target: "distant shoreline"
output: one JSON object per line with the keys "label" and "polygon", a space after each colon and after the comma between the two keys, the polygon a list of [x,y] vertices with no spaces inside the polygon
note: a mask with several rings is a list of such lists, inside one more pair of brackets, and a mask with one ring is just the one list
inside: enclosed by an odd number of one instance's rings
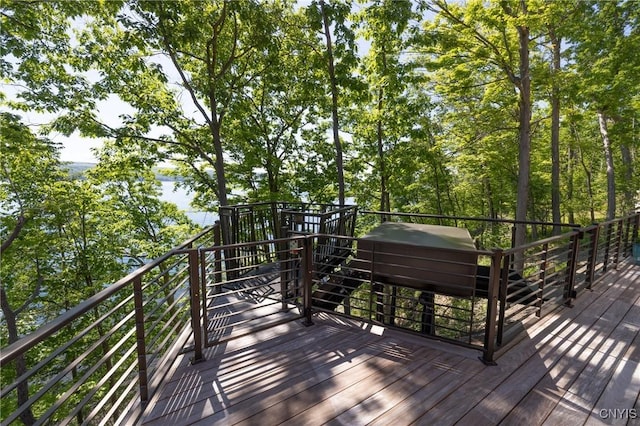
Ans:
{"label": "distant shoreline", "polygon": [[[63,162],[64,167],[68,169],[72,175],[83,175],[86,171],[95,167],[98,163],[80,162]],[[184,181],[182,177],[169,176],[160,172],[161,168],[154,167],[153,169],[156,179],[162,182],[177,182]]]}

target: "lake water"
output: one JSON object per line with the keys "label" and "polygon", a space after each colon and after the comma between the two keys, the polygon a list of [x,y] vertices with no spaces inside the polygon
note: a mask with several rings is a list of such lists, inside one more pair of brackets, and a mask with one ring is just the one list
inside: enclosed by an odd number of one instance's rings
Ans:
{"label": "lake water", "polygon": [[201,226],[208,226],[213,224],[218,218],[217,213],[205,212],[194,210],[190,204],[194,195],[183,188],[175,188],[175,182],[171,181],[162,181],[162,195],[161,200],[171,202],[177,205],[179,209],[186,213],[189,218],[197,224]]}

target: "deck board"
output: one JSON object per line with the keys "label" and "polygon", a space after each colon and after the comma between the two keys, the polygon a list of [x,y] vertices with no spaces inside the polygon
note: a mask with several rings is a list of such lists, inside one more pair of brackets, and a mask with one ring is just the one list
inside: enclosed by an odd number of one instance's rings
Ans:
{"label": "deck board", "polygon": [[231,340],[205,350],[206,361],[195,365],[188,364],[188,353],[179,358],[162,388],[150,403],[141,423],[145,425],[234,425],[309,425],[470,424],[538,425],[639,424],[636,418],[600,418],[601,409],[638,409],[640,396],[640,267],[627,263],[604,277],[592,290],[583,292],[571,308],[563,307],[529,326],[519,339],[498,355],[497,366],[486,366],[477,359],[479,352],[326,314],[314,317],[315,326],[305,327],[296,321]]}

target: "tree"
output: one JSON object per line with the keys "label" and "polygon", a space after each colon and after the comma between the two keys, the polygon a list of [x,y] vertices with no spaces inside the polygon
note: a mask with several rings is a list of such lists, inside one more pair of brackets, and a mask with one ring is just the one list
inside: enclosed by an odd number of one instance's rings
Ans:
{"label": "tree", "polygon": [[[633,139],[632,121],[637,118],[637,111],[633,107],[637,94],[637,82],[640,77],[640,63],[636,55],[628,55],[637,46],[639,38],[637,1],[593,1],[581,2],[576,24],[568,35],[572,44],[571,53],[572,68],[580,76],[577,102],[585,104],[592,112],[598,124],[607,172],[607,219],[613,219],[617,212],[617,192],[613,135],[618,136],[618,145],[624,154]],[[622,158],[627,158],[625,165],[630,177],[634,175],[630,155],[623,155]],[[632,205],[632,201],[626,201],[626,205]]]}
{"label": "tree", "polygon": [[[187,177],[186,183],[200,194],[199,201],[207,201],[208,206],[229,204],[228,167],[234,173],[247,173],[242,163],[246,157],[257,167],[255,141],[284,147],[282,137],[264,127],[264,118],[269,117],[270,125],[280,119],[288,134],[293,135],[300,124],[300,114],[307,111],[296,105],[293,110],[274,104],[250,104],[260,96],[268,100],[272,95],[286,103],[282,89],[284,81],[278,79],[296,75],[294,67],[281,68],[279,61],[287,54],[278,43],[286,41],[293,20],[286,18],[290,13],[291,3],[276,1],[265,3],[249,1],[204,3],[178,2],[129,2],[129,10],[118,17],[98,14],[82,34],[78,54],[86,68],[99,69],[105,76],[100,83],[100,89],[115,93],[137,112],[124,118],[123,126],[106,130],[116,141],[125,139],[157,147],[157,158],[170,158],[181,166],[177,172]],[[273,160],[284,152],[272,146],[268,153],[268,172],[272,173],[280,163]],[[247,132],[245,120],[251,117],[250,128],[260,129],[260,138]],[[152,136],[155,127],[169,130],[166,135]],[[276,174],[272,174],[271,188],[275,190]],[[295,102],[300,106],[300,94],[296,94]],[[244,181],[241,190],[249,189]],[[180,90],[171,89],[174,83]]]}
{"label": "tree", "polygon": [[345,204],[345,193],[344,174],[342,145],[340,141],[339,128],[338,105],[338,86],[335,68],[335,60],[333,52],[333,45],[329,17],[329,12],[324,0],[319,0],[320,11],[322,19],[324,36],[326,43],[326,48],[327,66],[331,91],[331,100],[332,122],[333,137],[336,155],[336,165],[338,180],[338,199],[341,206]]}
{"label": "tree", "polygon": [[[112,141],[107,141],[99,153],[99,164],[88,172],[88,179],[92,186],[102,191],[102,209],[109,217],[104,219],[113,235],[111,241],[123,241],[117,247],[119,251],[115,255],[115,259],[126,259],[129,267],[138,267],[161,255],[196,233],[198,229],[183,212],[179,212],[175,204],[160,200],[161,186],[153,171],[153,158],[135,144],[129,144],[127,149],[118,146]],[[97,213],[101,209],[94,209]]]}
{"label": "tree", "polygon": [[[16,342],[20,337],[37,326],[29,321],[31,310],[45,289],[45,282],[50,266],[47,257],[47,242],[52,237],[41,224],[47,221],[46,205],[49,201],[50,187],[63,178],[56,145],[50,141],[36,137],[20,122],[20,118],[12,114],[0,113],[1,158],[0,203],[2,236],[0,294],[0,305],[7,331],[6,342],[2,342],[2,346]],[[29,396],[27,381],[23,381],[18,388],[18,405],[26,402]],[[26,372],[26,361],[23,356],[15,360],[16,378]],[[35,420],[31,411],[27,409],[20,418],[26,424],[33,424]]]}
{"label": "tree", "polygon": [[361,82],[354,80],[343,91],[344,104],[342,110],[346,112],[343,129],[352,136],[347,139],[347,156],[352,157],[346,164],[347,172],[351,174],[350,187],[359,205],[390,211],[392,205],[402,209],[435,209],[452,212],[452,203],[447,207],[448,201],[452,200],[444,157],[433,137],[429,93],[425,90],[415,63],[409,60],[413,31],[412,25],[419,20],[418,10],[412,2],[381,2],[368,3],[352,19],[360,28],[359,35],[368,47],[361,61],[361,67],[354,72]]}
{"label": "tree", "polygon": [[[125,156],[121,151],[107,151],[113,144],[107,144],[100,166],[89,172],[89,179],[71,176],[58,159],[58,146],[45,139],[35,137],[14,115],[2,113],[2,153],[0,191],[0,208],[4,213],[0,219],[2,226],[2,262],[0,266],[0,305],[5,332],[0,334],[2,346],[13,343],[36,328],[72,308],[123,276],[130,270],[167,251],[195,233],[195,228],[174,204],[158,201],[158,183],[153,177],[149,164],[134,155]],[[29,382],[24,380],[17,388],[17,399],[3,398],[3,410],[13,402],[19,406],[29,399]],[[15,378],[25,373],[33,362],[37,362],[37,355],[31,354],[29,359],[18,357],[15,362]],[[20,416],[25,425],[35,423],[34,414],[29,409]],[[104,355],[110,351],[109,343],[105,339],[101,346]],[[54,338],[64,340],[67,336],[63,333]],[[93,320],[88,316],[83,321]]]}
{"label": "tree", "polygon": [[303,166],[312,167],[306,160],[307,152],[312,149],[302,135],[303,128],[317,126],[321,108],[317,100],[324,96],[313,58],[323,49],[314,34],[308,31],[304,10],[294,12],[284,11],[280,17],[281,30],[274,33],[255,66],[263,70],[261,77],[248,81],[229,114],[237,122],[230,126],[228,136],[235,143],[229,146],[229,177],[233,186],[247,193],[245,199],[250,201],[277,200],[287,200],[300,195],[297,190],[309,177]]}
{"label": "tree", "polygon": [[352,71],[357,62],[354,30],[349,25],[348,17],[351,11],[351,1],[339,1],[328,4],[321,0],[311,2],[307,10],[308,18],[312,23],[312,29],[320,32],[325,43],[326,49],[322,54],[327,71],[328,77],[328,89],[331,94],[331,100],[330,104],[332,136],[334,146],[338,191],[338,204],[345,205],[345,187],[343,149],[340,137],[339,110],[341,105],[340,100],[341,94],[350,84],[352,80]]}
{"label": "tree", "polygon": [[379,211],[391,211],[391,203],[389,193],[389,180],[391,172],[387,153],[400,138],[407,138],[410,128],[400,127],[400,123],[406,125],[402,117],[407,115],[406,105],[401,105],[406,102],[407,79],[405,67],[401,62],[401,53],[406,40],[404,40],[409,20],[413,17],[411,2],[401,1],[391,2],[380,1],[369,4],[360,14],[360,24],[363,28],[362,35],[371,44],[363,62],[362,73],[367,80],[369,89],[366,112],[359,108],[354,118],[355,136],[364,138],[363,154],[372,147],[376,159],[373,164],[379,180]]}
{"label": "tree", "polygon": [[[459,86],[464,89],[477,84],[467,79],[475,74],[470,64],[477,64],[480,70],[494,70],[493,78],[483,77],[485,91],[489,91],[494,85],[501,85],[505,80],[511,84],[512,92],[516,97],[516,104],[514,109],[517,125],[518,157],[517,166],[517,182],[515,220],[526,221],[529,198],[529,187],[531,159],[531,122],[532,110],[531,87],[531,72],[529,48],[532,20],[530,8],[539,6],[523,0],[486,4],[479,2],[470,2],[464,7],[457,5],[449,5],[445,1],[435,0],[431,9],[447,22],[447,26],[432,25],[426,30],[442,34],[437,41],[440,47],[438,61],[447,63],[450,68],[457,67],[461,76],[466,76],[468,84]],[[516,228],[515,244],[520,245],[526,240],[525,225],[519,224]]]}

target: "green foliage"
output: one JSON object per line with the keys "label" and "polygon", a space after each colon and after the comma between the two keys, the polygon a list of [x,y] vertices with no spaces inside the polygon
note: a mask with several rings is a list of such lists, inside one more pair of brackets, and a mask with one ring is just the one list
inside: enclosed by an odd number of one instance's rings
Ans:
{"label": "green foliage", "polygon": [[[159,201],[159,182],[155,180],[148,157],[143,153],[118,151],[113,144],[106,144],[100,165],[89,172],[87,179],[74,179],[58,159],[58,146],[45,139],[35,137],[17,116],[4,113],[0,117],[2,155],[0,171],[0,200],[2,239],[2,261],[0,265],[0,288],[2,303],[0,346],[4,347],[69,310],[126,275],[130,270],[162,254],[194,234],[197,229],[173,204]],[[119,332],[91,352],[83,365],[73,369],[74,378],[88,374],[87,382],[71,396],[69,408],[62,407],[57,410],[55,419],[60,419],[103,377],[109,367],[108,362],[92,372],[91,368],[110,350],[110,345],[119,338]],[[47,340],[41,350],[31,351],[24,361],[27,368],[40,362],[44,356],[62,345],[99,316],[97,311],[94,315],[85,315],[63,332]],[[48,371],[57,372],[60,364],[66,366],[90,345],[80,342],[65,352],[64,358],[48,363],[43,376],[29,380],[29,386],[37,391],[43,384]],[[62,380],[42,397],[27,415],[40,416],[67,388],[67,381]],[[24,368],[10,365],[2,368],[2,388],[24,372]],[[113,326],[114,318],[105,318],[92,334],[82,337],[89,342],[97,341],[105,330]],[[11,413],[16,406],[24,403],[13,392],[2,400],[2,413]],[[110,308],[120,302],[121,297],[112,297],[104,307]],[[176,296],[168,291],[165,297],[170,299]]]}
{"label": "green foliage", "polygon": [[[102,2],[91,7],[83,3],[54,2],[44,3],[5,2],[2,29],[3,50],[2,65],[8,80],[25,88],[9,98],[10,107],[58,113],[50,128],[62,132],[113,138],[117,149],[126,150],[136,144],[150,162],[173,160],[185,186],[193,190],[198,208],[213,209],[218,203],[265,200],[306,198],[317,201],[334,201],[337,194],[336,154],[330,143],[331,103],[321,12],[331,21],[341,126],[348,194],[365,207],[436,213],[511,217],[515,215],[519,167],[517,146],[519,103],[518,27],[528,28],[533,95],[531,181],[528,197],[528,218],[548,221],[551,210],[549,162],[549,98],[553,86],[561,88],[561,202],[566,221],[600,216],[606,202],[599,133],[573,129],[594,129],[596,108],[607,110],[621,209],[632,209],[638,185],[637,159],[638,63],[629,53],[637,43],[637,11],[633,1],[527,2],[528,14],[518,14],[519,1],[466,3],[385,1],[365,2],[312,2],[301,8],[291,1],[265,2]],[[106,98],[125,104],[119,123],[102,121],[96,106]],[[563,43],[561,71],[549,73],[551,28]]]}
{"label": "green foliage", "polygon": [[[129,270],[163,253],[197,230],[173,205],[159,201],[160,187],[152,171],[161,163],[172,162],[170,173],[181,178],[181,185],[194,191],[194,206],[208,211],[231,202],[304,199],[314,202],[334,202],[339,196],[339,160],[332,136],[332,88],[338,91],[339,145],[343,148],[347,194],[365,209],[513,219],[524,193],[528,220],[549,221],[558,202],[552,199],[551,103],[560,100],[559,160],[561,169],[559,185],[561,221],[584,223],[601,220],[616,206],[618,215],[637,207],[640,184],[638,166],[640,112],[639,11],[636,0],[496,1],[311,1],[301,7],[294,1],[177,1],[30,2],[5,0],[0,14],[1,132],[0,229],[2,233],[1,296],[4,302],[0,346],[6,345],[123,276]],[[72,179],[59,160],[59,145],[50,140],[58,135],[95,137],[103,141],[99,165],[78,180]],[[522,80],[531,77],[530,159],[519,160],[522,131]],[[512,238],[507,229],[466,222],[482,247],[502,246]],[[442,301],[442,327],[458,328],[457,323],[467,320],[472,301]],[[49,113],[36,133],[7,111]],[[323,17],[330,22],[336,81],[330,81]],[[401,315],[408,324],[415,320],[415,295],[408,293]],[[351,310],[368,316],[374,306],[355,292]],[[526,30],[529,71],[521,70],[520,31]],[[599,115],[604,118],[611,146],[605,161]],[[560,68],[551,67],[554,41],[560,40]],[[517,181],[522,167],[527,166],[530,183],[524,191]],[[119,110],[107,120],[102,114],[104,104]],[[173,297],[166,288],[153,288],[169,300]],[[3,371],[3,384],[16,375]],[[53,346],[65,340],[62,335],[50,341]],[[99,381],[100,369],[86,386]],[[530,228],[529,236],[547,231]],[[172,271],[159,271],[168,281]]]}

